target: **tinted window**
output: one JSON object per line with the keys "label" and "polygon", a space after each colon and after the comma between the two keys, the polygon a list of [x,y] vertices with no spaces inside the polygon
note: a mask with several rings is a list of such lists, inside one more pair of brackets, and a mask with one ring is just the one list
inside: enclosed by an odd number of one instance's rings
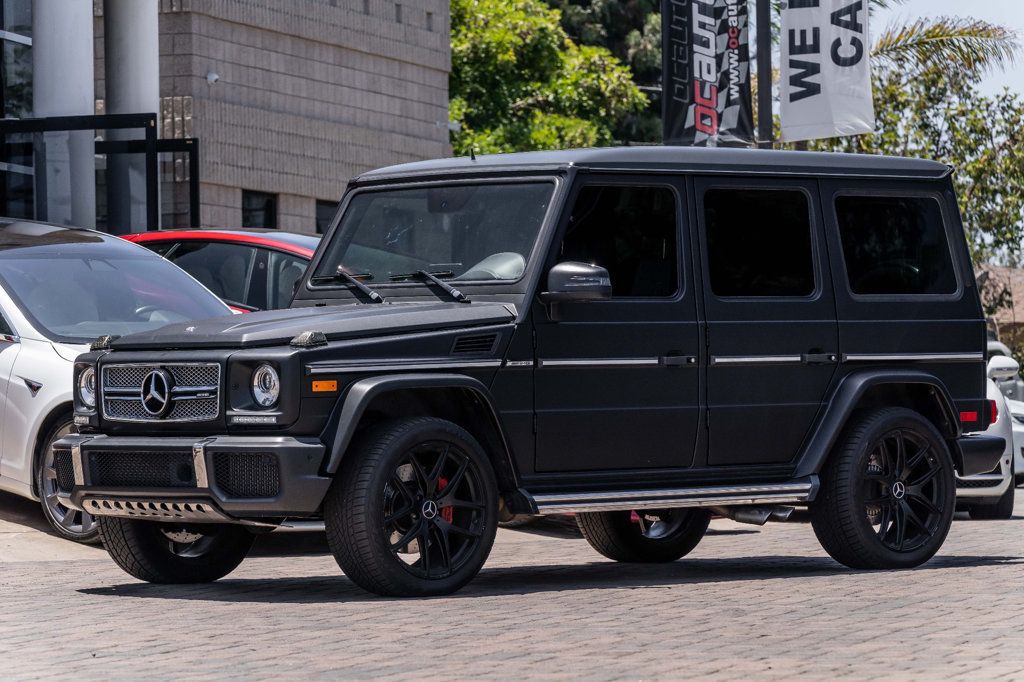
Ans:
{"label": "tinted window", "polygon": [[471,184],[396,190],[361,192],[352,198],[315,275],[330,277],[341,266],[374,282],[409,281],[417,270],[425,269],[440,277],[464,280],[516,280],[521,277],[545,216],[553,190],[552,182],[506,184]]}
{"label": "tinted window", "polygon": [[40,332],[55,340],[84,344],[102,334],[122,335],[149,330],[171,323],[229,314],[229,309],[170,262],[143,252],[142,257],[103,253],[101,249],[86,249],[64,246],[44,254],[32,254],[29,250],[13,249],[0,253],[0,275],[5,287]]}
{"label": "tinted window", "polygon": [[287,307],[291,302],[295,289],[296,282],[301,278],[306,269],[307,261],[294,256],[275,251],[270,251],[268,261],[267,296],[267,308],[274,309]]}
{"label": "tinted window", "polygon": [[277,195],[247,190],[242,190],[242,227],[251,228],[277,228]]}
{"label": "tinted window", "polygon": [[218,296],[226,301],[245,304],[255,251],[253,247],[213,242],[183,242],[169,257],[172,262],[183,269]]}
{"label": "tinted window", "polygon": [[665,187],[604,186],[589,185],[582,188],[576,200],[562,244],[558,261],[579,261],[603,266],[609,271],[615,297],[661,297],[673,295],[678,289],[678,263],[675,192]]}
{"label": "tinted window", "polygon": [[836,212],[850,287],[855,294],[947,294],[955,292],[957,287],[939,203],[932,198],[841,196],[836,199]]}
{"label": "tinted window", "polygon": [[14,332],[11,326],[6,319],[6,318],[0,315],[0,334],[8,335],[13,336]]}
{"label": "tinted window", "polygon": [[811,295],[815,289],[809,205],[807,194],[797,190],[718,189],[709,189],[704,196],[704,206],[711,288],[714,294],[721,297],[799,297]]}

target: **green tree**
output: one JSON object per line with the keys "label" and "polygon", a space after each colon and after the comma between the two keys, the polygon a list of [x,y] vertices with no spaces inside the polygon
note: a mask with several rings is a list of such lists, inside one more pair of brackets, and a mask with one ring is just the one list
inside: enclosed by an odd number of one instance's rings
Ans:
{"label": "green tree", "polygon": [[539,0],[452,0],[452,60],[450,118],[460,128],[451,134],[455,153],[517,151],[607,145],[613,141],[612,131],[624,117],[645,107],[646,98],[633,81],[630,71],[606,48],[590,45],[580,46],[570,39],[560,24],[560,13]]}

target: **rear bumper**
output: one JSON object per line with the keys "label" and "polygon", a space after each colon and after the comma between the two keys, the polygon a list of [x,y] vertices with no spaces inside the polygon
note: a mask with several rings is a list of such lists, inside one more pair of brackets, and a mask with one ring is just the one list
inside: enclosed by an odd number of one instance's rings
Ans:
{"label": "rear bumper", "polygon": [[61,501],[67,506],[97,515],[197,523],[265,519],[272,524],[283,518],[316,516],[332,479],[319,474],[326,448],[317,440],[286,437],[249,437],[221,436],[205,438],[121,437],[72,435],[55,443],[56,457],[69,457],[74,485],[59,484]]}
{"label": "rear bumper", "polygon": [[960,437],[957,442],[962,455],[962,471],[958,472],[961,477],[966,477],[991,472],[999,465],[1000,459],[1006,450],[1006,440],[1001,437],[977,434]]}

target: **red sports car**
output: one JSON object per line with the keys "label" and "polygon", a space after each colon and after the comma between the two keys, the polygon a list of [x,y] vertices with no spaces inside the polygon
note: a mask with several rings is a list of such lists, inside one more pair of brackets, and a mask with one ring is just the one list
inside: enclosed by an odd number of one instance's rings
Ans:
{"label": "red sports car", "polygon": [[202,229],[198,230],[170,230],[139,233],[124,236],[129,240],[149,248],[182,268],[231,306],[242,311],[282,308],[289,306],[296,283],[302,275],[320,240],[318,236],[267,230]]}

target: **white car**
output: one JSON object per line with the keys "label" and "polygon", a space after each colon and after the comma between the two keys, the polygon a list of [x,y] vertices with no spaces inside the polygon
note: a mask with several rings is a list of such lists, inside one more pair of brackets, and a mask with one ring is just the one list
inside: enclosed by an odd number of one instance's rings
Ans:
{"label": "white car", "polygon": [[1024,484],[1024,402],[1010,399],[1006,399],[1008,409],[1012,417],[1012,422],[1014,458],[1014,466],[1015,484],[1018,486]]}
{"label": "white car", "polygon": [[991,472],[965,477],[956,476],[957,496],[957,508],[966,510],[974,519],[1009,519],[1013,513],[1015,488],[1014,473],[1014,435],[1012,425],[1014,421],[1006,400],[996,383],[1017,375],[1020,368],[1016,361],[1006,356],[993,355],[988,364],[987,398],[994,407],[996,419],[987,429],[986,434],[1002,437],[1006,442],[1004,453],[997,466]]}
{"label": "white car", "polygon": [[44,515],[59,536],[82,542],[94,542],[97,537],[96,522],[89,515],[65,508],[57,501],[56,478],[51,443],[74,429],[72,414],[72,362],[100,335],[120,335],[152,329],[169,323],[232,314],[228,306],[181,269],[147,249],[106,234],[39,223],[0,219],[0,489],[41,501]]}

